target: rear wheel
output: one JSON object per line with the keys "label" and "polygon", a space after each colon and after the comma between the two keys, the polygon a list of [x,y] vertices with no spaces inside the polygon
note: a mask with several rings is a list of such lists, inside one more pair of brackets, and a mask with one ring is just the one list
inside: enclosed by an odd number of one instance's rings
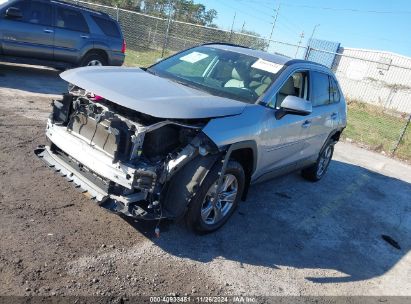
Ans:
{"label": "rear wheel", "polygon": [[209,172],[197,193],[190,202],[188,211],[186,215],[186,220],[188,227],[198,233],[208,233],[216,230],[223,226],[233,213],[238,204],[244,189],[245,179],[244,171],[241,165],[235,161],[229,161],[223,179],[220,189],[216,189],[219,178],[218,172],[220,168],[215,167]]}
{"label": "rear wheel", "polygon": [[85,55],[80,64],[80,66],[103,66],[107,65],[107,61],[105,57],[101,54],[93,52],[92,52]]}
{"label": "rear wheel", "polygon": [[328,141],[326,145],[323,148],[315,164],[305,169],[303,169],[301,173],[304,178],[311,181],[319,181],[325,174],[328,168],[332,158],[334,149],[334,144],[332,141]]}

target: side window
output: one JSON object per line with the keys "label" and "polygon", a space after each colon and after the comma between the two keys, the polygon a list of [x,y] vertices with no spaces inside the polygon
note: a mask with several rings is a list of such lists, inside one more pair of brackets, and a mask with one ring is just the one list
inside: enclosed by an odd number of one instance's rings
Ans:
{"label": "side window", "polygon": [[340,91],[336,82],[334,78],[332,77],[330,77],[330,88],[331,102],[336,103],[338,103],[339,102],[341,98]]}
{"label": "side window", "polygon": [[[16,1],[4,8],[4,14],[6,13],[7,9],[11,7],[16,8],[18,8],[22,13],[24,17],[24,12],[26,8],[26,2],[24,1]],[[17,19],[21,21],[23,19]]]}
{"label": "side window", "polygon": [[117,38],[121,37],[120,31],[119,30],[115,22],[111,20],[106,19],[95,16],[92,16],[92,18],[105,35],[112,37],[116,37]]}
{"label": "side window", "polygon": [[292,75],[288,79],[283,85],[277,94],[275,98],[275,103],[273,103],[269,106],[274,107],[274,106],[278,109],[280,108],[282,103],[286,97],[290,95],[302,98],[308,101],[308,72],[297,72]]}
{"label": "side window", "polygon": [[88,33],[89,29],[85,19],[81,12],[78,11],[57,6],[56,9],[56,17],[55,26],[61,28],[80,32],[84,32]]}
{"label": "side window", "polygon": [[41,25],[50,26],[51,24],[52,13],[52,9],[51,5],[46,3],[35,1],[19,1],[13,3],[10,7],[14,7],[20,9],[22,14],[22,18],[18,21],[28,22],[28,23]]}
{"label": "side window", "polygon": [[329,104],[331,99],[330,84],[329,76],[326,74],[318,72],[312,72],[312,103],[313,107],[318,106]]}
{"label": "side window", "polygon": [[33,1],[29,1],[28,6],[25,11],[24,9],[23,17],[23,21],[29,22],[29,23],[49,26],[51,25],[52,11],[52,6],[49,4],[41,2]]}

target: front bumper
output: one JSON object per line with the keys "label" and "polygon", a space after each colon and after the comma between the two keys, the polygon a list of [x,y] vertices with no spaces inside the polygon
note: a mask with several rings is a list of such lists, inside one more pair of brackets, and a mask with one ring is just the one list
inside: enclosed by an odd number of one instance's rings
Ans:
{"label": "front bumper", "polygon": [[138,192],[128,195],[117,195],[109,193],[84,176],[79,169],[74,167],[74,166],[54,152],[47,146],[38,146],[33,152],[57,173],[68,180],[78,190],[89,198],[97,202],[102,207],[112,212],[119,214],[120,213],[135,218],[147,220],[160,219],[161,216],[151,212],[148,212],[139,205],[140,202],[144,202],[148,195],[144,192]]}

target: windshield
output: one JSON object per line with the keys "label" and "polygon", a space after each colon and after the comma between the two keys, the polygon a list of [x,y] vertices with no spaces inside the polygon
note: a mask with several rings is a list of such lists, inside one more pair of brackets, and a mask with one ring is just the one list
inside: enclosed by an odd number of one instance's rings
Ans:
{"label": "windshield", "polygon": [[167,78],[187,86],[196,88],[209,93],[213,95],[225,97],[249,103],[255,103],[260,96],[267,90],[274,80],[276,74],[283,66],[258,58],[243,54],[211,47],[202,46],[185,51],[162,61],[149,68],[148,71],[159,76]]}

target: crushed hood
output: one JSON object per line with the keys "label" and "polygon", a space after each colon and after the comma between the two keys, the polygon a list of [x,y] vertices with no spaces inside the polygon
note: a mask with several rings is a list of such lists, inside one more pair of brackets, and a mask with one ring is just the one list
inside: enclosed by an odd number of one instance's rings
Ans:
{"label": "crushed hood", "polygon": [[70,83],[120,105],[155,117],[162,118],[189,119],[220,117],[241,114],[247,104],[237,101],[215,96],[174,82],[170,80],[153,75],[138,68],[106,67],[85,67],[69,70],[60,74],[61,78]]}

